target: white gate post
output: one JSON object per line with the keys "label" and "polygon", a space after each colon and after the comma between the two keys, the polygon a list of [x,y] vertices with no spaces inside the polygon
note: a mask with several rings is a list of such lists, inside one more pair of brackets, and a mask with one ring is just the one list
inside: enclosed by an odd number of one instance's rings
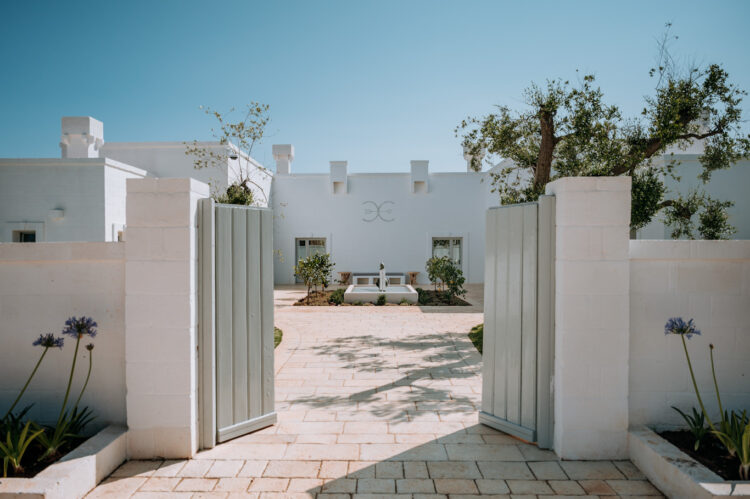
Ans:
{"label": "white gate post", "polygon": [[610,459],[627,457],[629,327],[629,234],[631,182],[630,177],[579,177],[559,179],[547,185],[546,193],[556,195],[556,244],[554,408],[554,450],[562,459]]}
{"label": "white gate post", "polygon": [[130,458],[181,458],[193,456],[197,450],[197,373],[196,369],[197,321],[197,201],[210,195],[208,186],[193,179],[164,179],[146,178],[127,180],[127,211],[126,244],[125,321],[128,451]]}

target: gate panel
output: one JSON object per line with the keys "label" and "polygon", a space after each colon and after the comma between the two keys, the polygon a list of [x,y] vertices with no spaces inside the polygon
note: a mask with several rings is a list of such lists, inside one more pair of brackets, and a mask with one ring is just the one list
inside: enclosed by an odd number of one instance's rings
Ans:
{"label": "gate panel", "polygon": [[210,448],[215,444],[270,425],[277,421],[274,409],[273,333],[272,214],[270,210],[250,207],[217,205],[211,200],[202,200],[200,217],[201,251],[200,270],[201,282],[200,355],[201,377],[201,448]]}
{"label": "gate panel", "polygon": [[542,197],[539,202],[488,209],[486,234],[485,297],[482,410],[479,415],[480,422],[546,447],[551,445],[551,414],[549,401],[551,386],[552,325],[550,321],[552,264],[549,237],[554,233],[550,225],[554,219],[550,212],[554,207],[554,198]]}

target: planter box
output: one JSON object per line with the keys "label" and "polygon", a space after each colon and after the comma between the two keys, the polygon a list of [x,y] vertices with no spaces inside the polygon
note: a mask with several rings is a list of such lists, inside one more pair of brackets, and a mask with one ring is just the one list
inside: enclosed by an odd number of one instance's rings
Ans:
{"label": "planter box", "polygon": [[110,425],[102,430],[55,463],[49,466],[32,478],[0,478],[0,499],[12,498],[57,499],[80,498],[84,496],[123,462],[127,459],[126,435],[127,429],[121,426]]}
{"label": "planter box", "polygon": [[628,440],[630,459],[648,478],[653,484],[669,497],[681,498],[686,497],[703,499],[728,497],[739,498],[750,498],[750,481],[726,481],[645,426],[630,430]]}

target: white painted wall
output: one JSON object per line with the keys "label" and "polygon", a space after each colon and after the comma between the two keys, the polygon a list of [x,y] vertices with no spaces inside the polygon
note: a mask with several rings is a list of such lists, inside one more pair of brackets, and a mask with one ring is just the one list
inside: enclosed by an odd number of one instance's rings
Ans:
{"label": "white painted wall", "polygon": [[631,425],[643,424],[662,427],[684,426],[684,421],[670,406],[676,406],[689,413],[691,407],[698,407],[680,339],[673,335],[665,336],[663,330],[668,317],[694,318],[702,334],[694,337],[687,342],[703,399],[714,416],[719,416],[710,369],[709,344],[714,343],[717,374],[724,408],[750,409],[750,241],[630,241],[630,292],[631,300],[630,323],[629,419]]}
{"label": "white painted wall", "polygon": [[547,185],[546,193],[556,195],[554,417],[554,451],[563,459],[593,459],[622,458],[627,456],[628,402],[629,274],[628,253],[631,179],[627,177],[577,177],[559,179]]}
{"label": "white painted wall", "polygon": [[[124,243],[85,243],[0,244],[0,381],[0,411],[3,415],[26,381],[42,351],[41,347],[31,346],[40,334],[61,331],[68,317],[85,315],[93,317],[99,323],[99,332],[92,341],[95,345],[93,371],[81,404],[90,406],[97,416],[92,428],[100,428],[109,423],[126,424],[125,397],[125,359],[124,284],[125,278]],[[50,349],[18,408],[34,403],[30,416],[41,423],[55,423],[66,386],[75,343],[74,339],[66,337],[64,350]],[[85,379],[89,353],[82,346],[72,392],[75,400]]]}
{"label": "white painted wall", "polygon": [[[270,194],[271,174],[260,168],[258,163],[244,155],[236,160],[229,159],[227,164],[219,168],[195,169],[194,164],[194,157],[185,154],[186,149],[183,142],[105,142],[100,150],[100,156],[114,159],[147,170],[151,176],[162,178],[193,178],[210,186],[212,193],[222,191],[239,178],[243,172],[258,184],[256,196],[261,206],[267,206],[267,198]],[[216,142],[199,142],[198,145],[222,154],[226,147]]]}
{"label": "white painted wall", "polygon": [[[333,194],[330,174],[275,175],[272,188],[272,206],[274,210],[274,247],[280,253],[275,262],[275,283],[280,284],[294,283],[295,237],[321,237],[326,239],[327,248],[335,262],[334,277],[338,278],[338,271],[377,272],[380,261],[384,262],[388,271],[398,272],[419,271],[419,283],[428,283],[424,262],[431,256],[432,237],[463,237],[463,270],[468,283],[484,282],[484,249],[485,211],[488,206],[497,204],[497,194],[489,194],[490,184],[487,173],[458,172],[454,173],[432,173],[428,175],[428,192],[412,192],[412,176],[408,173],[386,173],[350,174],[346,179],[346,192]],[[379,205],[381,217],[376,217]]]}
{"label": "white painted wall", "polygon": [[[142,178],[147,172],[112,160],[82,158],[78,159],[0,159],[0,242],[12,242],[12,231],[27,228],[37,230],[37,241],[113,241],[113,225],[125,225],[125,206],[124,183],[126,178]],[[51,219],[49,211],[64,209],[64,217],[59,220]]]}
{"label": "white painted wall", "polygon": [[[750,239],[750,197],[747,192],[750,187],[750,161],[740,161],[729,169],[713,172],[710,182],[704,185],[698,176],[703,170],[696,154],[680,154],[674,153],[680,164],[674,168],[674,174],[681,178],[679,182],[670,177],[663,179],[668,190],[666,197],[670,198],[677,194],[687,195],[691,189],[698,187],[714,198],[735,203],[733,207],[728,209],[730,223],[737,229],[737,233],[732,236],[733,239]],[[658,219],[638,231],[638,239],[671,239],[671,229],[663,224],[663,216],[659,215]],[[700,237],[696,231],[695,237]]]}

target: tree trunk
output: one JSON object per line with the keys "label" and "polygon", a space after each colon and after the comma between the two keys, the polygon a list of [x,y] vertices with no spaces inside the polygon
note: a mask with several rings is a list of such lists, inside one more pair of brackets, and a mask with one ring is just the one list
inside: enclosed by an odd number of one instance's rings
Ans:
{"label": "tree trunk", "polygon": [[543,110],[539,115],[541,135],[541,143],[535,171],[534,183],[537,188],[541,188],[549,182],[551,174],[551,166],[555,144],[553,120],[553,114]]}

